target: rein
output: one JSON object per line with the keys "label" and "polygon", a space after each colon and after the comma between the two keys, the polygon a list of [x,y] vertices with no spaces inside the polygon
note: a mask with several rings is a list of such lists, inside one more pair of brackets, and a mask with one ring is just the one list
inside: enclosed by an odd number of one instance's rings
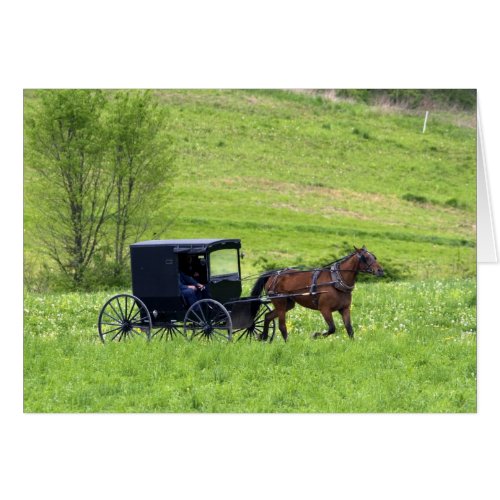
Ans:
{"label": "rein", "polygon": [[[350,254],[337,260],[331,262],[322,267],[318,268],[287,267],[283,269],[271,271],[267,271],[266,273],[269,277],[273,277],[277,275],[284,275],[293,273],[298,272],[309,272],[314,273],[315,271],[322,270],[320,271],[331,269],[332,266],[337,263],[341,263],[354,255],[356,252]],[[370,266],[367,270],[361,271],[358,269],[342,269],[341,272],[353,272],[374,273]],[[241,281],[252,281],[262,276],[262,273],[250,275],[242,278]]]}

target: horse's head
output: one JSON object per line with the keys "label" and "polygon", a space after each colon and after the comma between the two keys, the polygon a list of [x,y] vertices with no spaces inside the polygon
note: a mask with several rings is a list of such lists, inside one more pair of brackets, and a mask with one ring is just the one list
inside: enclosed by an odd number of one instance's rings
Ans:
{"label": "horse's head", "polygon": [[378,262],[374,254],[370,253],[364,245],[361,249],[354,247],[358,258],[359,262],[358,268],[360,272],[370,273],[376,276],[384,276],[384,272],[383,269]]}

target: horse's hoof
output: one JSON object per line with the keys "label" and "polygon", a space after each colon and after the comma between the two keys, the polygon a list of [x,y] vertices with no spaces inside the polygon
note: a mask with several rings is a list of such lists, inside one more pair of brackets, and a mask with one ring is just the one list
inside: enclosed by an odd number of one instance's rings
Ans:
{"label": "horse's hoof", "polygon": [[330,335],[330,333],[326,332],[317,332],[310,336],[314,339],[317,339],[326,337]]}

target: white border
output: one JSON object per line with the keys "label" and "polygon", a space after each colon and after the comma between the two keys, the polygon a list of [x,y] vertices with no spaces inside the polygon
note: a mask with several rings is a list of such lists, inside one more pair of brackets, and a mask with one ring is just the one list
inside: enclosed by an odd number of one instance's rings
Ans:
{"label": "white border", "polygon": [[[18,2],[2,7],[4,26],[0,35],[4,55],[1,99],[2,175],[1,191],[3,280],[1,301],[4,311],[21,311],[22,201],[22,87],[292,87],[331,88],[354,87],[479,88],[492,203],[499,189],[498,152],[499,81],[494,46],[498,45],[497,15],[492,6],[437,3],[425,0],[413,5],[384,1],[334,4],[315,1],[279,3],[259,0],[248,4],[190,1],[174,8],[152,1],[140,2]],[[3,325],[1,377],[5,406],[2,433],[3,498],[145,498],[168,495],[181,498],[330,497],[336,493],[341,498],[498,498],[497,463],[492,461],[488,450],[499,450],[498,355],[500,349],[496,326],[498,266],[479,266],[479,415],[447,415],[187,416],[39,416],[22,414],[21,324]]]}

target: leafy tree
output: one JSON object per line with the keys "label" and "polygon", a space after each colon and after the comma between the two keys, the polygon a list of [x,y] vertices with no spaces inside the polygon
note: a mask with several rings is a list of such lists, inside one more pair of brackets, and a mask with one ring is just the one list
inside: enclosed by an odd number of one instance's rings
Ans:
{"label": "leafy tree", "polygon": [[172,173],[173,158],[170,137],[165,133],[167,116],[164,109],[159,106],[151,91],[117,91],[111,101],[107,125],[109,132],[112,169],[115,185],[112,197],[113,210],[112,223],[114,227],[112,233],[114,263],[117,274],[125,268],[128,257],[128,244],[141,238],[151,226],[152,215],[161,205],[164,195],[168,193],[168,181]]}
{"label": "leafy tree", "polygon": [[107,275],[104,268],[112,260],[113,280],[125,268],[129,243],[138,239],[149,229],[153,214],[168,193],[168,182],[172,169],[171,141],[165,132],[167,116],[150,91],[44,90],[36,92],[26,109],[25,130],[26,141],[25,154],[29,168],[30,183],[35,185],[27,202],[35,205],[37,236],[42,248],[76,286],[80,286],[94,264],[99,269],[100,282]]}
{"label": "leafy tree", "polygon": [[102,236],[102,229],[108,215],[114,184],[113,174],[105,165],[105,139],[102,126],[102,112],[106,103],[103,93],[95,90],[44,90],[38,92],[36,102],[26,110],[25,132],[26,140],[25,152],[27,161],[35,173],[36,190],[34,198],[26,201],[35,205],[37,214],[37,234],[43,250],[59,265],[60,269],[78,285],[82,282],[84,274],[91,262]]}

